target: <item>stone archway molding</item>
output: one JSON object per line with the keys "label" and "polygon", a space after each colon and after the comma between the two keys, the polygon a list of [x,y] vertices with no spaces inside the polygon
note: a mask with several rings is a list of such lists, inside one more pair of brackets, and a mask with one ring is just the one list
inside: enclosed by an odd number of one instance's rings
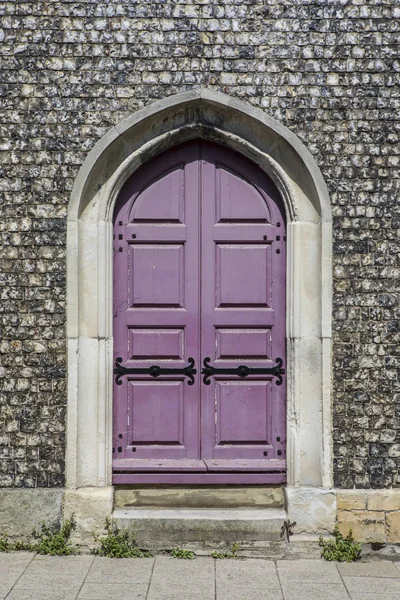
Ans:
{"label": "stone archway molding", "polygon": [[74,512],[83,530],[92,531],[112,512],[113,489],[111,484],[112,394],[112,221],[114,203],[124,182],[144,162],[179,143],[198,137],[215,141],[245,155],[267,172],[278,188],[284,201],[287,218],[287,385],[287,444],[288,484],[286,492],[288,516],[297,522],[297,532],[316,533],[332,530],[336,515],[336,496],[332,486],[331,373],[332,220],[328,192],[321,173],[311,154],[294,133],[260,110],[245,102],[205,88],[199,88],[157,101],[134,113],[105,134],[89,153],[79,172],[72,191],[68,214],[67,263],[68,396],[65,513]]}

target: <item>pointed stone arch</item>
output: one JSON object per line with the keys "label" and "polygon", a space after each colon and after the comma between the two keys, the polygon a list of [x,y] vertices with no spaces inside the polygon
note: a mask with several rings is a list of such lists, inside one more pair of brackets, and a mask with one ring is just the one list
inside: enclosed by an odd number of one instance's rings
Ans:
{"label": "pointed stone arch", "polygon": [[[223,94],[200,88],[158,101],[136,112],[110,130],[94,147],[81,167],[74,185],[68,210],[67,267],[68,409],[67,432],[67,478],[66,509],[84,514],[83,506],[97,504],[99,514],[110,512],[112,504],[111,469],[112,395],[112,219],[115,201],[125,181],[140,165],[161,152],[190,139],[201,138],[215,141],[245,155],[262,168],[274,181],[284,202],[288,225],[287,258],[287,416],[288,508],[305,532],[332,527],[335,511],[335,496],[332,490],[331,363],[331,315],[332,219],[328,192],[321,173],[311,154],[291,131],[261,111],[244,102]],[[295,506],[306,499],[310,516],[299,519]],[[319,504],[318,516],[312,517],[314,501]]]}

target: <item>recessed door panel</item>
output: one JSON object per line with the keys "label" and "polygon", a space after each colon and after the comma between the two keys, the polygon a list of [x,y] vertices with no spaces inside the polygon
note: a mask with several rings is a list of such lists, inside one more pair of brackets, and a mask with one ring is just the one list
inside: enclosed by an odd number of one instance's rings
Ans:
{"label": "recessed door panel", "polygon": [[215,359],[229,359],[239,361],[246,359],[271,360],[271,328],[241,328],[215,328],[216,339],[215,350]]}
{"label": "recessed door panel", "polygon": [[242,446],[241,453],[245,454],[248,446],[255,445],[270,445],[270,392],[271,382],[265,381],[217,381],[215,386],[217,422],[217,446],[235,445]]}
{"label": "recessed door panel", "polygon": [[130,427],[130,446],[144,445],[161,446],[167,445],[184,446],[184,432],[183,428],[184,416],[184,381],[169,381],[157,380],[156,382],[150,381],[130,381],[128,415]]}
{"label": "recessed door panel", "polygon": [[267,308],[270,304],[270,270],[270,247],[265,245],[235,244],[216,244],[217,296],[217,307],[262,306]]}
{"label": "recessed door panel", "polygon": [[173,329],[153,328],[143,329],[131,328],[128,330],[129,336],[129,353],[130,359],[151,359],[160,360],[179,359],[184,360],[185,350],[185,346],[184,329]]}

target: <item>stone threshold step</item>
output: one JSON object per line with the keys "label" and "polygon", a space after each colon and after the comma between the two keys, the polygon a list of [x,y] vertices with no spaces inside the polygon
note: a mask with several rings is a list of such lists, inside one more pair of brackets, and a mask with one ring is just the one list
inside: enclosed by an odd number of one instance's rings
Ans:
{"label": "stone threshold step", "polygon": [[114,508],[119,508],[166,508],[201,509],[206,508],[229,509],[258,508],[283,508],[285,500],[283,486],[242,485],[238,486],[216,485],[191,486],[159,485],[157,486],[115,486],[114,491]]}
{"label": "stone threshold step", "polygon": [[134,534],[139,545],[155,549],[168,548],[175,545],[196,544],[200,547],[209,547],[215,545],[227,547],[234,543],[279,542],[281,527],[286,517],[286,511],[281,509],[168,509],[130,508],[114,510],[113,517],[119,527],[130,530]]}

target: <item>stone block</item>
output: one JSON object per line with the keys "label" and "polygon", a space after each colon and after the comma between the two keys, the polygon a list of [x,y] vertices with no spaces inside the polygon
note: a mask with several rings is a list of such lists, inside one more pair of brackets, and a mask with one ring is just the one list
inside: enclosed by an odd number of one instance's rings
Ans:
{"label": "stone block", "polygon": [[284,506],[284,492],[282,486],[240,486],[230,487],[213,485],[193,488],[181,486],[173,486],[154,488],[136,486],[128,488],[115,488],[114,495],[114,506],[119,508],[130,507],[139,507],[208,508],[241,508],[246,507],[263,508],[280,508]]}
{"label": "stone block", "polygon": [[287,487],[285,491],[286,495],[287,510],[289,519],[296,522],[295,531],[296,534],[303,533],[316,535],[326,533],[331,533],[334,528],[336,520],[336,491],[322,488],[301,488]]}
{"label": "stone block", "polygon": [[367,507],[367,490],[338,490],[337,495],[337,510],[365,510]]}
{"label": "stone block", "polygon": [[98,534],[104,532],[106,518],[111,516],[113,503],[113,487],[93,487],[65,491],[64,512],[64,516],[68,518],[73,514],[77,522],[74,543],[88,543],[92,545],[94,541],[93,534]]}
{"label": "stone block", "polygon": [[31,535],[33,529],[40,527],[42,522],[51,523],[61,518],[62,502],[64,494],[64,489],[35,488],[37,489],[0,489],[0,514],[1,530],[6,533],[11,537],[27,537]]}
{"label": "stone block", "polygon": [[368,510],[385,511],[400,511],[400,489],[391,489],[385,490],[372,490],[368,492],[368,500],[367,504]]}
{"label": "stone block", "polygon": [[369,543],[382,543],[386,541],[385,526],[385,517],[384,513],[375,511],[338,511],[338,524],[340,532],[346,536],[351,528],[352,530],[355,541]]}
{"label": "stone block", "polygon": [[400,510],[395,512],[388,512],[386,515],[386,528],[387,540],[389,543],[393,543],[400,544]]}

